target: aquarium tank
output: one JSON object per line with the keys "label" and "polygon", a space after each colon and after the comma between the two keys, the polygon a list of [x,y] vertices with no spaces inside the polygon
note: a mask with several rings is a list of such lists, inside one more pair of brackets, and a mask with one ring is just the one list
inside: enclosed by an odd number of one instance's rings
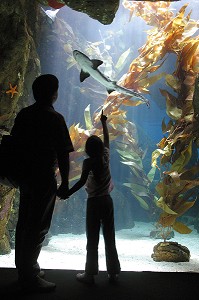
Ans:
{"label": "aquarium tank", "polygon": [[[93,134],[103,137],[100,119],[102,109],[107,118],[110,140],[110,165],[114,188],[111,194],[114,204],[116,243],[122,271],[157,271],[198,272],[199,268],[198,242],[199,238],[199,165],[198,161],[199,137],[199,13],[198,8],[199,0],[185,1],[137,1],[121,0],[115,7],[114,16],[108,11],[108,19],[96,18],[85,10],[79,11],[72,6],[65,5],[64,1],[35,1],[31,4],[26,4],[24,10],[30,11],[26,21],[29,27],[27,39],[16,31],[11,35],[5,33],[1,40],[12,46],[12,53],[3,55],[7,61],[17,53],[24,56],[21,60],[21,64],[5,78],[1,74],[1,136],[10,130],[16,113],[23,107],[34,102],[31,92],[32,81],[39,74],[51,73],[56,75],[60,81],[58,100],[54,106],[65,118],[75,151],[70,154],[70,187],[80,178],[82,162],[86,155],[84,149],[86,139]],[[57,199],[50,230],[45,240],[39,259],[42,268],[69,269],[84,269],[86,253],[86,242],[85,225],[87,193],[83,188],[66,200]],[[0,186],[0,267],[14,267],[15,230],[17,219],[19,196],[18,190]],[[103,238],[101,234],[99,246],[99,270],[106,270]],[[81,73],[82,61],[77,59],[75,53],[86,59],[84,63],[91,75],[83,80]],[[9,73],[10,65],[18,64],[19,58],[14,64],[12,59],[12,64],[6,63],[4,75]],[[96,66],[88,63],[92,60],[102,61]],[[20,38],[14,48],[13,41],[19,34]],[[0,6],[1,15],[3,11],[4,0]],[[58,184],[61,182],[57,171]],[[17,12],[12,18],[17,19]],[[8,11],[6,17],[11,18]]]}

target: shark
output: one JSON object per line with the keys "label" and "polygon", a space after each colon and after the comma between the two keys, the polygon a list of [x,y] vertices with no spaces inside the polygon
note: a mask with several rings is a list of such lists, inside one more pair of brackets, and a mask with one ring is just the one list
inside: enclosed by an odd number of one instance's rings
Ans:
{"label": "shark", "polygon": [[137,100],[141,101],[145,103],[146,103],[148,107],[150,105],[148,99],[147,99],[135,90],[126,88],[117,84],[117,82],[112,80],[103,74],[98,68],[99,66],[103,64],[103,61],[96,59],[91,59],[83,53],[78,50],[74,50],[73,52],[73,56],[76,61],[81,68],[80,77],[80,82],[82,82],[87,78],[90,76],[92,77],[101,84],[106,87],[107,91],[109,94],[114,91],[124,95],[129,96]]}

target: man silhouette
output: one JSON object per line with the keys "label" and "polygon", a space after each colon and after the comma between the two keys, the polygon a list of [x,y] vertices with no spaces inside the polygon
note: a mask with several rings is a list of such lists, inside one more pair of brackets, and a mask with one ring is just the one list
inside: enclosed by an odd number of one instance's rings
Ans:
{"label": "man silhouette", "polygon": [[20,287],[24,290],[29,292],[34,291],[48,292],[54,289],[56,285],[43,279],[44,272],[41,271],[37,260],[42,247],[42,243],[49,229],[55,202],[57,190],[57,185],[55,173],[57,164],[59,168],[62,182],[59,188],[59,195],[64,197],[68,192],[69,152],[73,151],[73,147],[65,121],[62,115],[54,110],[53,103],[57,100],[59,80],[53,75],[49,74],[38,76],[33,83],[32,87],[35,103],[21,110],[18,114],[11,132],[16,145],[16,153],[19,164],[20,175],[19,173],[20,200],[18,221],[16,229],[15,258],[15,262],[18,273],[18,279]]}

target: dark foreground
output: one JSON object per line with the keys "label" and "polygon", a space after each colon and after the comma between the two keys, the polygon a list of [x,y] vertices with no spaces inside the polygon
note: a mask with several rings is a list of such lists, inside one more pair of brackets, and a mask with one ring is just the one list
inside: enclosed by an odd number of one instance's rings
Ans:
{"label": "dark foreground", "polygon": [[10,300],[23,299],[27,300],[31,299],[44,300],[116,300],[125,300],[148,300],[146,299],[154,300],[189,299],[194,300],[199,298],[199,273],[188,273],[138,272],[121,272],[119,281],[116,286],[108,283],[106,272],[101,272],[96,278],[96,283],[92,286],[88,286],[76,281],[75,276],[78,271],[72,270],[45,270],[45,279],[56,283],[57,287],[55,291],[47,294],[38,294],[22,295],[18,290],[16,281],[17,277],[16,270],[11,268],[0,268],[0,300]]}

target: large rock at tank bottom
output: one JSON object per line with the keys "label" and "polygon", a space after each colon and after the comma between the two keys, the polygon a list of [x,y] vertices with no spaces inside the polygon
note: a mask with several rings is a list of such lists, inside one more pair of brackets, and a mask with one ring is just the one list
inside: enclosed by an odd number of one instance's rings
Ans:
{"label": "large rock at tank bottom", "polygon": [[159,261],[174,262],[188,262],[190,259],[190,252],[188,248],[179,244],[176,242],[161,242],[154,246],[153,251],[154,251],[151,256],[152,257],[154,261],[161,262]]}

